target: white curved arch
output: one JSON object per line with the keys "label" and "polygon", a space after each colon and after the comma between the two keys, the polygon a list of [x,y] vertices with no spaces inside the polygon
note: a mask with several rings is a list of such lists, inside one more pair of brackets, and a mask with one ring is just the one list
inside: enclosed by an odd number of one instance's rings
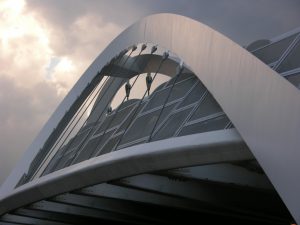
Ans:
{"label": "white curved arch", "polygon": [[296,221],[300,222],[300,198],[299,165],[300,153],[299,149],[300,143],[299,135],[300,131],[300,92],[295,87],[248,52],[221,34],[198,22],[182,16],[167,14],[160,14],[147,17],[134,24],[117,37],[92,64],[77,83],[53,115],[29,149],[19,165],[9,178],[3,188],[2,193],[13,188],[22,173],[28,166],[34,156],[63,116],[65,111],[72,105],[78,95],[105,64],[121,50],[136,43],[147,42],[158,44],[180,56],[190,67],[212,94],[234,124],[264,170],[294,217]]}
{"label": "white curved arch", "polygon": [[235,129],[227,129],[202,133],[179,137],[166,139],[142,144],[125,148],[121,150],[98,156],[70,166],[38,178],[31,181],[17,188],[11,193],[0,200],[0,215],[11,210],[63,193],[84,187],[102,183],[130,176],[146,173],[152,171],[163,170],[198,165],[203,165],[226,162],[230,162],[248,160],[253,160],[253,156],[240,136]]}

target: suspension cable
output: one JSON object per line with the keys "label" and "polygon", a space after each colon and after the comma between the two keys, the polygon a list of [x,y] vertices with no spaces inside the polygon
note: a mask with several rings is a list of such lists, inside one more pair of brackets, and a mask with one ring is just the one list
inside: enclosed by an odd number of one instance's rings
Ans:
{"label": "suspension cable", "polygon": [[[125,92],[125,96],[122,101],[120,105],[116,109],[113,115],[112,114],[112,118],[107,125],[103,132],[103,137],[99,139],[96,144],[95,151],[96,151],[99,146],[100,142],[101,142],[102,138],[104,138],[104,134],[108,131],[107,130],[110,126],[114,120],[117,114],[121,108],[121,106],[124,102],[126,99],[127,97]],[[132,62],[132,67],[135,64],[138,58],[138,56],[140,56],[142,52],[146,49],[147,45],[145,44],[143,44],[139,53],[137,57],[135,58],[133,64]],[[140,75],[141,74],[138,74],[135,79],[132,85],[131,84],[131,88],[133,88],[136,82]],[[94,154],[94,153],[95,152],[91,153]]]}
{"label": "suspension cable", "polygon": [[178,78],[181,74],[183,70],[184,66],[183,67],[183,62],[180,62],[179,67],[178,65],[177,70],[175,78],[173,83],[171,87],[167,97],[164,102],[163,106],[159,113],[158,118],[157,118],[155,123],[150,134],[148,139],[147,142],[150,142],[152,138],[153,133],[156,127],[161,116],[164,109],[165,109],[165,105],[166,105],[168,101],[174,87]]}
{"label": "suspension cable", "polygon": [[[143,44],[140,51],[138,55],[134,60],[131,66],[133,66],[136,62],[138,58],[138,56],[142,55],[141,54],[146,48],[147,47],[146,44]],[[114,119],[114,118],[120,109],[120,107],[117,107],[117,108],[114,114],[112,119],[108,124],[105,129],[103,133],[106,133],[107,130]],[[140,75],[141,74],[138,74],[133,83],[131,86],[131,88],[133,88],[136,82]],[[127,93],[124,94],[126,94],[121,103],[120,106],[123,104],[126,98],[128,99],[127,95],[126,97]]]}
{"label": "suspension cable", "polygon": [[[66,128],[65,128],[63,132],[60,136],[58,140],[57,140],[55,144],[51,149],[51,150],[56,148],[56,147],[61,140],[65,134],[69,129],[72,124],[73,126],[73,123],[77,117],[81,112],[85,105],[90,99],[91,97],[94,93],[97,88],[95,87],[89,95],[84,101],[82,105],[80,106],[79,111],[78,109],[75,115],[74,115],[72,119],[68,124]],[[103,82],[105,83],[107,79]],[[100,89],[102,88],[101,86]],[[59,148],[61,147],[60,145]]]}
{"label": "suspension cable", "polygon": [[[123,133],[122,133],[120,138],[112,151],[115,151],[121,142],[128,128],[129,128],[133,121],[137,112],[145,97],[148,91],[149,90],[146,90],[142,98],[139,102],[139,103],[134,112],[130,120]],[[154,81],[157,75],[160,70],[163,63],[169,56],[169,53],[167,52],[166,51],[163,55],[163,56],[155,73],[152,79],[152,81]]]}
{"label": "suspension cable", "polygon": [[[98,95],[104,86],[107,82],[109,78],[109,76],[107,76],[106,79],[97,92],[94,96],[93,98],[85,109],[83,113],[82,113],[80,117],[77,121],[75,125],[74,125],[72,129],[69,133],[67,137],[66,137],[64,141],[60,146],[59,148],[63,147],[62,146],[68,138],[71,133],[87,110],[91,104],[94,100],[97,95],[98,97]],[[128,50],[123,50],[115,59],[114,57],[114,61],[117,60],[120,62],[122,58],[123,55],[127,53]],[[88,115],[90,116],[95,108],[101,99],[101,97],[98,102],[92,110],[90,114]],[[97,88],[96,86],[93,90],[93,91],[88,98],[90,98],[90,97]],[[90,118],[88,117],[83,124],[80,129],[84,126],[85,122]],[[86,102],[87,102],[86,99],[82,105],[83,107]],[[135,47],[136,46],[132,47],[135,48]],[[112,68],[111,69],[112,71]]]}
{"label": "suspension cable", "polygon": [[[85,137],[80,144],[77,151],[74,155],[71,160],[71,162],[72,164],[74,160],[79,153],[80,150],[86,141],[89,137],[91,133],[94,129],[92,128]],[[90,117],[96,109],[98,105],[101,101],[101,100],[106,93],[109,89],[110,85],[104,92],[102,96],[100,98],[96,104],[93,108],[89,115],[85,121],[86,122]],[[123,67],[126,63],[130,57],[133,52],[138,48],[134,45],[131,50],[130,54],[128,55],[127,56],[125,60],[122,64],[121,67]],[[97,118],[96,123],[98,122],[98,121],[101,117],[103,113],[108,106],[108,104],[107,103],[104,109],[101,113],[99,117]],[[72,140],[73,141],[74,141],[77,134],[76,135]],[[71,142],[68,146],[69,147],[71,146]],[[112,67],[110,73],[113,71]],[[119,58],[122,59],[122,58],[123,57]],[[111,82],[110,86],[112,84]],[[84,124],[83,122],[83,124],[82,127]],[[125,53],[126,55],[126,52]]]}
{"label": "suspension cable", "polygon": [[[74,161],[79,154],[80,152],[80,150],[84,144],[85,142],[86,144],[87,137],[88,139],[90,135],[90,131],[87,136],[85,138],[81,143],[79,147],[77,152],[74,155],[71,160],[70,164],[73,164]],[[130,54],[128,55],[126,59],[122,64],[120,68],[117,69],[120,69],[125,66],[125,65],[133,52],[138,48],[136,47],[138,46],[134,45],[131,50]],[[99,116],[96,121],[96,123],[98,123],[102,116],[105,110],[103,110]],[[140,55],[142,51],[144,51],[146,49],[146,45],[144,43],[141,48],[141,50],[139,54]],[[107,108],[110,103],[109,101],[104,108]],[[100,141],[101,141],[100,139],[97,143],[95,150],[97,147]],[[132,66],[135,62],[137,58],[135,58],[133,64],[132,62]],[[90,116],[92,114],[91,112]],[[92,130],[93,129],[89,130],[92,131]],[[100,102],[99,100],[98,103]]]}
{"label": "suspension cable", "polygon": [[[99,94],[103,87],[107,82],[109,78],[109,76],[108,75],[106,79],[103,83],[88,105],[83,112],[80,117],[76,122],[72,129],[68,134],[68,135],[64,140],[62,144],[60,145],[59,150],[68,138],[70,134],[71,134],[73,130],[79,122],[82,117],[85,113],[86,111],[94,100],[95,97]],[[123,57],[128,51],[129,50],[125,49],[117,56],[112,59],[111,62],[112,63],[116,63],[117,60],[119,64],[120,63]],[[84,122],[79,130],[81,130],[85,123],[90,117],[95,109],[97,108],[97,104],[101,101],[102,97],[104,96],[106,92],[109,88],[107,88],[104,93],[96,104],[87,118]],[[69,142],[66,150],[67,151],[69,146],[71,146],[77,134],[76,134],[74,138],[70,140],[70,144]],[[131,51],[131,53],[127,56],[125,62],[129,58],[133,51]],[[58,159],[54,167],[60,162],[60,159]],[[109,73],[111,72],[113,68],[111,66],[111,71],[107,73]],[[89,132],[86,137],[88,137],[90,133],[90,132]],[[97,89],[97,87],[95,87],[93,91]],[[84,103],[85,104],[87,101],[84,102]],[[109,65],[110,63],[106,64]],[[92,95],[91,93],[90,97]],[[91,131],[93,129],[89,130]],[[85,141],[84,139],[83,142]]]}
{"label": "suspension cable", "polygon": [[[105,81],[104,81],[99,89],[83,112],[81,112],[85,105],[90,99],[93,95],[97,87],[95,87],[88,97],[80,107],[79,109],[73,117],[71,121],[72,122],[69,122],[67,126],[62,133],[59,138],[55,143],[55,144],[50,150],[47,154],[47,156],[43,159],[42,164],[41,162],[39,166],[35,171],[35,172],[31,178],[31,180],[34,178],[44,163],[44,162],[48,160],[48,159],[52,153],[56,148],[64,136],[67,132],[69,130],[69,131],[67,135],[63,141],[57,149],[60,149],[74,129],[77,125],[80,120],[86,111],[87,109],[93,101],[94,99],[107,81],[107,77]],[[81,113],[82,113],[74,124],[73,123],[80,112]],[[70,131],[69,129],[72,124],[73,124],[73,126]]]}
{"label": "suspension cable", "polygon": [[[62,147],[62,146],[69,137],[69,136],[73,131],[83,116],[86,112],[87,110],[93,102],[98,95],[102,89],[103,87],[106,83],[108,79],[108,76],[105,81],[101,86],[94,96],[93,96],[92,100],[88,103],[87,107],[85,108],[83,112],[80,116],[76,122],[76,123],[69,132],[68,136],[64,139],[64,141],[61,145],[60,147]],[[85,122],[84,122],[79,130],[84,126],[86,121],[88,120],[86,118]],[[71,143],[74,139],[71,140],[69,145],[73,144]]]}

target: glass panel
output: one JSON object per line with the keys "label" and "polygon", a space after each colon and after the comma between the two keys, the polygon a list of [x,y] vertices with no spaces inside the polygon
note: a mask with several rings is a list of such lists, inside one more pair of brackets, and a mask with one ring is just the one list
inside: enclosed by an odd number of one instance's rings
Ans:
{"label": "glass panel", "polygon": [[75,148],[79,147],[82,142],[86,137],[88,135],[89,131],[88,130],[84,132],[82,132],[78,134],[72,139],[71,140],[69,145],[68,146],[69,149]]}
{"label": "glass panel", "polygon": [[[195,78],[197,77],[192,73],[183,73],[181,74],[180,74],[176,81],[176,83],[177,83],[188,78],[194,77]],[[173,83],[176,78],[177,77],[174,77],[168,82],[167,87],[173,85]]]}
{"label": "glass panel", "polygon": [[258,40],[253,42],[246,47],[247,50],[249,51],[253,51],[257,49],[267,45],[271,43],[270,40],[264,39],[260,39],[262,40]]}
{"label": "glass panel", "polygon": [[174,108],[175,104],[172,104],[172,105],[165,107],[162,112],[158,122],[156,123],[157,120],[160,113],[161,109],[155,111],[140,117],[139,117],[129,129],[124,136],[120,144],[121,145],[125,143],[131,142],[144,137],[149,136],[149,135],[153,129],[154,125],[156,124],[157,128],[161,122],[168,116],[173,108]]}
{"label": "glass panel", "polygon": [[183,101],[179,106],[178,108],[185,107],[183,106],[189,105],[198,101],[202,96],[206,90],[205,86],[199,81],[198,83],[189,94]]}
{"label": "glass panel", "polygon": [[135,119],[132,117],[136,117],[139,114],[140,110],[144,107],[145,103],[144,102],[142,103],[141,104],[137,110],[136,107],[126,119],[126,121],[124,121],[118,129],[116,133],[120,133],[119,132],[124,130],[128,128],[129,124],[130,123]]}
{"label": "glass panel", "polygon": [[177,84],[174,86],[170,95],[168,102],[170,102],[185,96],[184,95],[191,89],[191,88],[197,81],[197,79],[195,78],[191,79],[190,79]]}
{"label": "glass panel", "polygon": [[181,136],[198,133],[206,132],[216,130],[224,129],[225,127],[229,122],[228,116],[224,115],[213,119],[209,119],[209,120],[194,124],[192,124],[183,128],[179,134],[179,136]]}
{"label": "glass panel", "polygon": [[280,57],[288,47],[294,39],[295,38],[297,34],[295,34],[293,35],[268,46],[253,52],[254,55],[261,60],[267,64],[274,62],[280,58]]}
{"label": "glass panel", "polygon": [[74,148],[70,148],[70,144],[74,141],[72,140],[76,137],[73,137],[68,143],[63,146],[64,150],[63,155],[69,154],[70,153],[74,151],[75,149]]}
{"label": "glass panel", "polygon": [[100,140],[98,139],[103,137],[101,136],[97,138],[95,138],[93,139],[88,142],[80,152],[75,159],[73,163],[74,164],[78,163],[85,160],[89,159],[91,154],[96,150],[97,145],[99,141]]}
{"label": "glass panel", "polygon": [[153,136],[152,140],[159,140],[168,138],[173,136],[178,129],[186,118],[192,109],[194,107],[190,107],[190,108],[184,110],[170,116],[170,117],[159,131]]}
{"label": "glass panel", "polygon": [[48,164],[46,168],[42,174],[42,176],[46,175],[52,172],[57,162],[56,160],[58,159],[55,160],[51,160],[49,164]]}
{"label": "glass panel", "polygon": [[130,99],[130,100],[123,102],[121,106],[119,106],[117,110],[121,111],[123,109],[128,106],[133,104],[139,101],[138,99]]}
{"label": "glass panel", "polygon": [[73,164],[83,161],[95,156],[98,152],[98,151],[112,134],[115,131],[110,131],[101,136],[90,140],[84,147],[78,155],[75,160]]}
{"label": "glass panel", "polygon": [[158,127],[165,119],[168,115],[172,112],[176,105],[176,103],[171,104],[173,105],[165,106],[158,121],[156,127]]}
{"label": "glass panel", "polygon": [[152,109],[157,107],[163,105],[163,104],[165,101],[170,90],[170,86],[169,88],[162,90],[163,91],[153,93],[154,95],[149,101],[146,106],[144,110],[142,111],[145,112]]}
{"label": "glass panel", "polygon": [[[192,79],[187,80],[175,85],[173,88],[168,100],[168,102],[170,102],[180,98],[184,96],[187,91],[194,85],[197,80],[196,78]],[[167,98],[169,94],[171,87],[170,85],[169,87],[159,92],[155,93],[155,96],[151,99],[150,100],[147,105],[143,111],[145,112],[156,107],[163,105]]]}
{"label": "glass panel", "polygon": [[126,144],[126,145],[125,147],[121,146],[121,149],[119,144],[116,149],[115,150],[115,151],[120,150],[124,148],[126,148],[140,144],[145,143],[147,140],[147,138],[143,138],[145,139],[140,139],[139,141],[131,142],[130,144]]}
{"label": "glass panel", "polygon": [[55,155],[59,155],[59,157],[60,157],[65,154],[67,150],[68,150],[67,145],[62,146],[58,151],[57,151]]}
{"label": "glass panel", "polygon": [[51,173],[58,162],[64,153],[65,149],[66,150],[65,146],[63,147],[57,151],[57,152],[51,160],[44,171],[43,174],[44,175]]}
{"label": "glass panel", "polygon": [[51,172],[59,170],[67,166],[68,164],[72,159],[74,155],[73,153],[68,153],[70,154],[67,154],[60,158],[59,162],[56,165]]}
{"label": "glass panel", "polygon": [[[115,113],[114,113],[106,117],[103,122],[95,133],[94,135],[96,135],[117,125],[120,125],[128,114],[129,114],[133,107],[135,107],[137,103],[135,104],[133,103],[139,101],[137,100],[130,100],[126,102],[122,104],[122,106],[118,110],[115,115]],[[128,103],[127,102],[130,102],[130,104]]]}
{"label": "glass panel", "polygon": [[88,130],[96,125],[96,123],[92,122],[94,123],[90,123],[86,125],[85,125],[81,128],[79,132],[83,132]]}
{"label": "glass panel", "polygon": [[[67,159],[62,168],[59,169],[65,168],[71,165],[72,161],[73,161],[75,156],[74,155],[73,153],[72,155],[69,155],[71,156]],[[57,168],[56,169],[57,171]]]}
{"label": "glass panel", "polygon": [[282,72],[288,71],[293,69],[298,68],[300,67],[300,42],[299,40],[296,46],[295,46],[283,62],[282,62],[277,71],[281,73]]}
{"label": "glass panel", "polygon": [[113,119],[108,128],[108,129],[121,124],[129,113],[130,113],[134,106],[136,106],[136,104],[133,105],[128,107],[120,111],[115,114]]}
{"label": "glass panel", "polygon": [[136,120],[135,121],[123,137],[121,142],[120,145],[126,143],[136,140],[149,135],[153,128],[155,124],[159,114],[160,110],[156,110],[156,111],[140,117]]}
{"label": "glass panel", "polygon": [[288,82],[289,81],[299,89],[300,89],[300,73],[298,73],[287,77]]}
{"label": "glass panel", "polygon": [[218,104],[210,93],[208,93],[208,94],[203,101],[204,102],[201,102],[198,108],[194,113],[190,120],[190,121],[194,120],[210,115],[214,113],[221,112],[222,112],[222,110]]}
{"label": "glass panel", "polygon": [[114,114],[110,114],[112,115],[106,116],[106,117],[98,129],[95,133],[94,135],[96,135],[102,132],[107,129],[107,128],[111,122],[112,118],[113,120]]}
{"label": "glass panel", "polygon": [[118,142],[121,136],[122,135],[119,135],[115,137],[110,139],[103,147],[98,155],[102,155],[110,152],[114,150],[116,145]]}

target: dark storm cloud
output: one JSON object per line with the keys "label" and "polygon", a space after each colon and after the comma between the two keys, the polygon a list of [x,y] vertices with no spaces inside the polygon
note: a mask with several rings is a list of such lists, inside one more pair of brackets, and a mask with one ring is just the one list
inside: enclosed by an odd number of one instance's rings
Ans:
{"label": "dark storm cloud", "polygon": [[150,14],[166,12],[173,13],[182,14],[195,19],[208,25],[224,34],[242,45],[248,44],[253,41],[262,38],[270,38],[283,33],[300,26],[300,0],[125,0],[104,0],[100,1],[88,0],[84,1],[78,0],[47,0],[43,1],[35,0],[29,0],[29,6],[39,10],[47,17],[47,19],[60,26],[67,26],[75,19],[82,14],[95,13],[101,16],[104,20],[112,22],[117,24],[124,28],[128,26],[140,18]]}
{"label": "dark storm cloud", "polygon": [[0,149],[1,153],[0,162],[1,167],[0,172],[0,184],[1,184],[19,158],[21,152],[25,150],[26,148],[37,134],[39,130],[49,116],[57,106],[60,100],[57,96],[56,89],[52,86],[44,82],[37,83],[32,87],[34,90],[17,85],[13,78],[1,74],[0,85],[0,107],[1,105],[0,116],[1,125],[0,134]]}

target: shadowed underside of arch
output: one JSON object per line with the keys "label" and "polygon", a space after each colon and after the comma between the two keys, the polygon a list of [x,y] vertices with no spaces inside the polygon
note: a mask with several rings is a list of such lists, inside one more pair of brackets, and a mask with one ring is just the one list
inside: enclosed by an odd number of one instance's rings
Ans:
{"label": "shadowed underside of arch", "polygon": [[[242,149],[248,149],[241,139],[243,139],[265,172],[296,221],[299,221],[299,214],[300,200],[298,192],[300,185],[298,172],[300,155],[298,151],[300,127],[299,117],[300,113],[300,95],[298,90],[263,63],[227,38],[210,28],[190,19],[181,16],[166,14],[161,14],[147,17],[130,27],[114,40],[87,70],[56,111],[27,152],[24,158],[4,185],[2,190],[3,198],[0,203],[0,213],[40,200],[90,185],[122,178],[138,174],[174,168],[214,163],[213,157],[220,162],[225,162],[253,159],[252,155]],[[184,61],[217,101],[232,122],[242,138],[233,131],[226,131],[189,137],[181,137],[175,141],[169,141],[156,142],[133,147],[127,151],[115,152],[92,159],[88,162],[84,162],[35,180],[14,190],[13,188],[22,174],[28,167],[33,157],[44,144],[54,128],[56,128],[68,109],[72,106],[98,73],[107,61],[124,49],[138,43],[154,43],[176,53]],[[132,177],[124,186],[136,185],[141,188]],[[35,193],[34,200],[26,199],[25,194]],[[96,175],[89,177],[85,176],[94,171],[99,171]],[[226,151],[235,154],[235,158],[229,157]],[[133,163],[134,169],[124,169]],[[202,153],[201,149],[205,152],[210,149],[211,153]],[[151,174],[147,179],[154,179]],[[117,165],[114,172],[113,164]],[[215,153],[214,157],[210,155]]]}

